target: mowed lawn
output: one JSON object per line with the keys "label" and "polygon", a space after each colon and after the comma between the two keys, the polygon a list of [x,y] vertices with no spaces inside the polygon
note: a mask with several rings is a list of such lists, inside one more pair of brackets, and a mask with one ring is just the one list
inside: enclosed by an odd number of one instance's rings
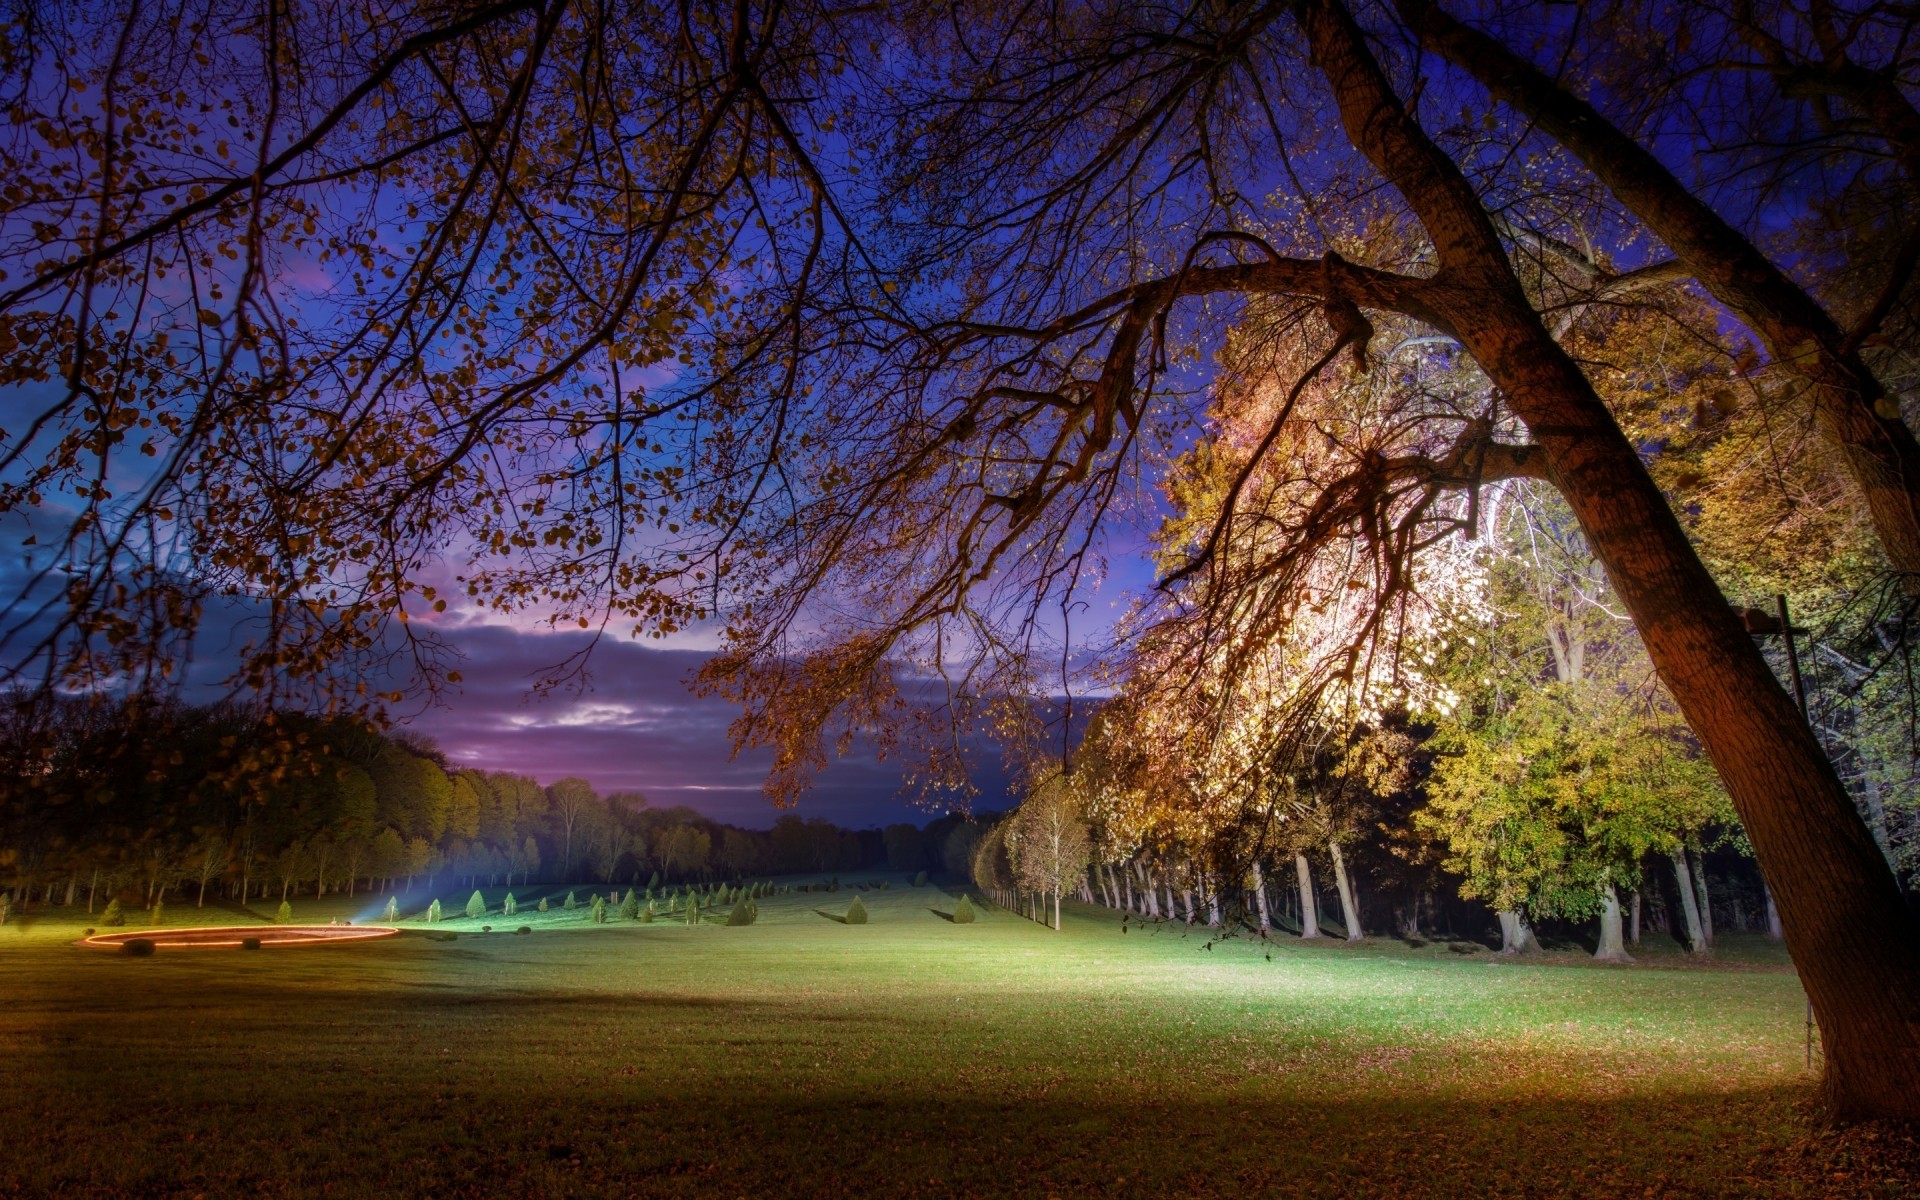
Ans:
{"label": "mowed lawn", "polygon": [[[1721,966],[1594,967],[1571,954],[1518,963],[1383,940],[1356,947],[1208,940],[1203,930],[1121,924],[1115,913],[1070,905],[1064,933],[988,908],[975,925],[951,924],[952,894],[894,883],[863,895],[871,923],[838,924],[851,893],[770,896],[756,926],[589,924],[584,910],[445,922],[451,942],[418,932],[355,946],[165,952],[143,959],[72,946],[82,921],[35,915],[0,928],[0,1196],[1138,1196],[1909,1195],[1911,1143],[1891,1130],[1822,1131],[1811,1119],[1799,983],[1769,946],[1735,947]],[[363,916],[378,905],[306,901],[297,917]],[[237,915],[172,907],[169,925]]]}

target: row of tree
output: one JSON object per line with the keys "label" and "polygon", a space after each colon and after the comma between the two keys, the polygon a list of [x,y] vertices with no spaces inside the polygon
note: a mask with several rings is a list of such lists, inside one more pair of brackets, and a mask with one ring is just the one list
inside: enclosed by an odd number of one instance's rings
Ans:
{"label": "row of tree", "polygon": [[526,776],[456,766],[420,738],[379,732],[357,721],[234,709],[73,701],[54,708],[11,703],[0,744],[8,758],[0,788],[0,888],[16,903],[102,904],[114,898],[150,906],[181,896],[201,904],[210,894],[233,900],[398,890],[447,881],[489,886],[549,882],[703,881],[779,873],[848,871],[888,863],[906,872],[937,864],[956,818],[921,829],[907,824],[860,832],[788,813],[764,831],[715,822],[685,807],[652,808],[638,792],[599,794],[589,782],[569,776],[546,786]]}

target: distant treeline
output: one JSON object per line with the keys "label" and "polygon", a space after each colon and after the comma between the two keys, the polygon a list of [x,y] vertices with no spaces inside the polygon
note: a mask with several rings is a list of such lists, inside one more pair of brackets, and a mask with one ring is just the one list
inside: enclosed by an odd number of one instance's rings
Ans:
{"label": "distant treeline", "polygon": [[185,705],[130,707],[75,701],[57,706],[8,705],[0,747],[0,891],[13,904],[103,904],[112,896],[145,906],[164,900],[244,899],[399,890],[446,880],[482,885],[590,881],[625,884],[864,869],[965,871],[978,828],[961,817],[857,831],[787,813],[765,831],[717,823],[685,807],[655,808],[637,791],[600,795],[588,781],[570,776],[548,785],[526,776],[455,765],[424,738],[376,730],[357,720]]}

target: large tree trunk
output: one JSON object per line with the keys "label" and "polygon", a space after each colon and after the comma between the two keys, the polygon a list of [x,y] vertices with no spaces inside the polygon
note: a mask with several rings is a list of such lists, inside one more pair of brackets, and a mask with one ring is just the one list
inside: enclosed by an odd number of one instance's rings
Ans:
{"label": "large tree trunk", "polygon": [[1295,861],[1298,884],[1301,932],[1301,938],[1316,938],[1320,936],[1314,890],[1309,862],[1304,854],[1296,854]]}
{"label": "large tree trunk", "polygon": [[1432,238],[1438,270],[1425,297],[1440,325],[1466,347],[1544,452],[1547,475],[1567,501],[1647,646],[1653,664],[1719,772],[1775,894],[1791,951],[1822,1027],[1828,1097],[1839,1116],[1920,1118],[1920,931],[1874,841],[1816,739],[1691,547],[1674,513],[1578,365],[1554,342],[1522,290],[1484,207],[1465,177],[1409,117],[1373,58],[1361,31],[1337,0],[1302,0],[1296,11],[1341,110],[1348,136],[1407,201]]}
{"label": "large tree trunk", "polygon": [[1501,910],[1496,913],[1501,933],[1502,944],[1500,954],[1517,954],[1530,952],[1539,949],[1538,942],[1522,914],[1513,910]]}
{"label": "large tree trunk", "polygon": [[1688,190],[1659,160],[1589,105],[1497,40],[1452,19],[1427,0],[1399,0],[1402,13],[1421,34],[1423,46],[1470,72],[1497,99],[1517,109],[1576,156],[1669,247],[1686,272],[1752,329],[1766,346],[1773,362],[1802,377],[1825,438],[1836,446],[1864,500],[1877,535],[1890,562],[1905,575],[1910,590],[1920,586],[1920,443],[1900,416],[1898,406],[1826,309],[1711,207]]}
{"label": "large tree trunk", "polygon": [[1613,884],[1609,882],[1604,885],[1601,893],[1600,936],[1594,957],[1600,961],[1626,963],[1634,961],[1624,948],[1622,921],[1622,910]]}
{"label": "large tree trunk", "polygon": [[1330,841],[1329,848],[1334,870],[1336,887],[1342,910],[1342,918],[1346,932],[1346,940],[1357,941],[1364,937],[1358,909],[1357,899],[1348,874],[1341,849],[1337,841]]}

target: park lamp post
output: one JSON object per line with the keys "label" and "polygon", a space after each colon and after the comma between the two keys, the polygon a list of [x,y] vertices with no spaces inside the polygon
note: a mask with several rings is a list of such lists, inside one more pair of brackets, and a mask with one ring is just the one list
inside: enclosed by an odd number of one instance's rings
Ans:
{"label": "park lamp post", "polygon": [[[1798,659],[1795,635],[1801,631],[1793,628],[1790,621],[1787,597],[1783,594],[1775,594],[1775,613],[1768,613],[1762,609],[1735,606],[1735,612],[1742,620],[1748,632],[1757,639],[1779,635],[1783,640],[1790,681],[1798,707],[1818,742],[1818,733],[1812,729],[1806,691]],[[1806,1004],[1805,1027],[1806,1067],[1811,1070],[1814,1029],[1814,1018],[1809,995]],[[1767,900],[1771,909],[1770,894]]]}

